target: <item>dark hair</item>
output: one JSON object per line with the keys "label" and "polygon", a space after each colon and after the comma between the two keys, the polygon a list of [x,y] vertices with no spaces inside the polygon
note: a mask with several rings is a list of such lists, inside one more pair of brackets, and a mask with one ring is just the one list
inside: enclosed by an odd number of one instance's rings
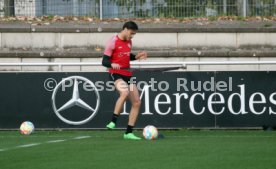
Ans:
{"label": "dark hair", "polygon": [[123,29],[128,28],[126,29],[136,30],[134,31],[138,30],[138,26],[135,22],[131,21],[129,21],[125,23],[124,22]]}

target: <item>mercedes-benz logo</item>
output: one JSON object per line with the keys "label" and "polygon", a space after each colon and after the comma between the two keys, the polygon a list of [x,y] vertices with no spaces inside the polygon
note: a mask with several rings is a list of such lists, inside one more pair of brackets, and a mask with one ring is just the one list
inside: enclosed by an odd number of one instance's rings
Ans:
{"label": "mercedes-benz logo", "polygon": [[[58,117],[61,120],[66,123],[74,125],[81,125],[86,123],[92,119],[97,113],[99,108],[100,102],[100,96],[98,91],[93,82],[83,77],[79,76],[73,76],[66,78],[59,82],[55,88],[52,94],[52,106],[55,113]],[[83,120],[79,121],[75,121],[69,120],[63,117],[60,113],[61,112],[74,106],[77,106],[81,108],[85,109],[91,112],[91,115],[87,118]],[[72,98],[60,107],[58,109],[56,106],[56,95],[60,87],[68,81],[73,81],[73,89]],[[94,100],[96,102],[96,106],[94,107],[92,107],[81,99],[80,96],[79,92],[78,81],[83,81],[90,85],[92,87],[96,97]]]}

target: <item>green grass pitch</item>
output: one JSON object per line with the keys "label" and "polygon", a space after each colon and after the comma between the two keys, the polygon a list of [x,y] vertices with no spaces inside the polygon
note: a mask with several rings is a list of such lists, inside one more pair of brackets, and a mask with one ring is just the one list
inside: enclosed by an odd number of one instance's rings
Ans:
{"label": "green grass pitch", "polygon": [[[202,130],[198,131],[192,130],[159,131],[166,137],[162,139],[151,141],[146,140],[136,141],[123,140],[123,130],[109,131],[90,130],[88,131],[37,131],[31,135],[27,136],[23,136],[17,131],[0,131],[0,168],[3,169],[223,169],[275,169],[276,165],[276,132],[272,131],[268,132],[259,130],[249,131],[208,130]],[[136,134],[142,136],[142,131],[137,129]]]}

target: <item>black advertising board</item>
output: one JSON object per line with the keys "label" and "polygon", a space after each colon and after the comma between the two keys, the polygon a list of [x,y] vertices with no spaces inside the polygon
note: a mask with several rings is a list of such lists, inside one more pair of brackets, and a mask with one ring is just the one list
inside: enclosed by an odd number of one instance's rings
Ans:
{"label": "black advertising board", "polygon": [[[154,125],[159,128],[179,128],[194,127],[198,128],[205,127],[217,128],[224,127],[236,128],[243,127],[259,127],[267,125],[271,125],[276,126],[276,72],[247,71],[245,72],[152,72],[140,71],[135,73],[135,77],[134,81],[140,90],[141,105],[140,114],[137,122],[136,127],[141,128],[149,124]],[[35,124],[36,128],[56,129],[57,128],[105,128],[105,126],[110,120],[118,94],[115,90],[109,78],[108,73],[103,72],[51,73],[36,72],[38,73],[0,73],[1,81],[0,86],[1,93],[0,100],[1,104],[0,111],[0,129],[12,129],[18,128],[23,121],[31,121]],[[130,109],[130,103],[127,101],[125,106],[118,121],[118,127],[122,128],[126,126],[128,118],[128,113]]]}

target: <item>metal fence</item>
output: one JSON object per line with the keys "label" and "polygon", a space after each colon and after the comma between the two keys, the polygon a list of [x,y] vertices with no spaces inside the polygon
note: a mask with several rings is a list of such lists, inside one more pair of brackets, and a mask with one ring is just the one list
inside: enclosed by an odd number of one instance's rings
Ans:
{"label": "metal fence", "polygon": [[[188,66],[198,66],[209,65],[213,66],[218,65],[276,65],[276,61],[269,61],[205,61],[185,62],[155,62],[132,62],[131,65],[131,69],[136,70],[145,70],[150,71],[167,70],[187,69]],[[7,66],[19,66],[24,67],[24,66],[28,67],[33,66],[56,66],[58,67],[58,71],[63,71],[63,67],[68,66],[102,66],[102,62],[70,62],[61,62],[51,63],[47,62],[49,63],[0,63],[1,68],[2,67]],[[160,67],[155,67],[158,66]]]}
{"label": "metal fence", "polygon": [[101,18],[157,18],[169,18],[173,17],[177,18],[190,17],[228,16],[240,16],[244,17],[249,16],[276,16],[276,0],[0,0],[0,16],[41,16],[46,15],[75,16],[87,16]]}

